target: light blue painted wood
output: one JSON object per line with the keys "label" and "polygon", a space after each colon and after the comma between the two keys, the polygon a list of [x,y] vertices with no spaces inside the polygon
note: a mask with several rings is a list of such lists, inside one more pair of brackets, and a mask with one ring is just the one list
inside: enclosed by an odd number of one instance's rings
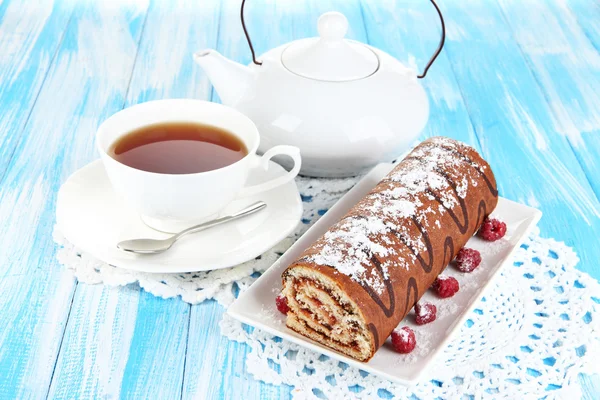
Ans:
{"label": "light blue painted wood", "polygon": [[149,10],[143,37],[141,41],[127,99],[128,105],[151,100],[166,98],[196,98],[208,101],[211,91],[211,85],[200,68],[193,62],[192,53],[202,48],[215,47],[219,28],[219,0],[180,0],[169,2],[158,0],[152,0]]}
{"label": "light blue painted wood", "polygon": [[123,372],[130,357],[129,351],[134,333],[140,294],[136,287],[125,290],[114,290],[82,284],[77,286],[56,367],[53,376],[49,398],[102,398],[102,396],[118,398],[121,390]]}
{"label": "light blue painted wood", "polygon": [[248,399],[269,398],[289,398],[289,388],[285,387],[261,384],[253,379],[245,364],[245,359],[248,351],[247,347],[231,341],[221,335],[219,325],[224,310],[222,306],[212,300],[192,307],[190,326],[183,399],[231,399],[244,398]]}
{"label": "light blue painted wood", "polygon": [[61,40],[71,13],[71,8],[67,2],[55,4],[51,1],[42,1],[33,7],[30,1],[0,1],[0,102],[2,109],[0,116],[0,178],[2,177],[17,144],[22,138],[22,131],[30,111],[34,104],[49,67]]}
{"label": "light blue painted wood", "polygon": [[76,16],[71,22],[23,132],[22,139],[18,142],[0,191],[0,209],[3,247],[0,251],[0,258],[3,269],[1,309],[1,324],[3,328],[0,340],[2,351],[0,355],[0,398],[43,398],[47,394],[75,286],[72,276],[57,264],[52,234],[56,191],[63,180],[70,174],[93,158],[93,133],[97,121],[107,117],[122,105],[132,66],[135,43],[128,39],[129,29],[139,32],[140,20],[130,8],[124,7],[120,16],[126,24],[121,25],[104,14],[90,13],[83,5],[75,11]]}
{"label": "light blue painted wood", "polygon": [[588,38],[594,45],[600,52],[600,22],[598,18],[600,14],[600,3],[596,2],[591,2],[579,0],[565,0],[568,7],[576,16],[578,24]]}
{"label": "light blue painted wood", "polygon": [[181,398],[181,391],[184,373],[184,360],[186,347],[189,316],[189,305],[182,302],[178,299],[163,300],[145,292],[141,292],[134,332],[129,350],[129,355],[123,375],[123,381],[121,387],[121,397],[134,399],[139,398],[175,399]]}
{"label": "light blue painted wood", "polygon": [[[248,64],[250,55],[239,24],[239,0],[152,2],[146,17],[146,3],[132,0],[124,4],[91,2],[79,3],[62,44],[61,39],[73,6],[67,1],[57,3],[47,20],[42,8],[21,15],[18,0],[4,0],[0,5],[0,109],[10,111],[0,114],[0,174],[8,166],[0,191],[0,291],[0,398],[43,398],[49,389],[51,398],[290,398],[290,388],[260,384],[252,378],[244,363],[248,349],[221,337],[218,326],[224,308],[212,301],[191,307],[177,299],[161,300],[132,287],[113,289],[100,286],[76,285],[54,260],[54,246],[50,237],[54,218],[54,198],[60,183],[72,172],[96,157],[92,136],[98,123],[124,105],[165,97],[210,98],[210,84],[188,56],[196,49],[215,46],[227,56]],[[599,278],[600,273],[592,262],[597,258],[598,216],[594,216],[600,177],[594,173],[598,156],[595,97],[574,84],[583,78],[598,92],[598,67],[593,49],[600,49],[599,5],[575,0],[545,4],[499,0],[501,7],[491,1],[441,2],[448,21],[449,45],[423,82],[431,99],[431,119],[422,136],[449,135],[479,147],[495,168],[504,195],[543,208],[542,233],[566,240],[582,255],[582,268]],[[421,68],[437,44],[439,27],[429,1],[334,1],[252,0],[247,3],[248,25],[258,53],[294,39],[316,35],[316,20],[323,11],[340,10],[351,20],[349,37],[381,47],[402,60]],[[598,398],[598,377],[581,377],[587,398]],[[581,52],[551,54],[552,38]],[[543,21],[555,19],[550,33],[530,15],[541,6]],[[583,145],[564,133],[568,122],[582,133]]]}
{"label": "light blue painted wood", "polygon": [[[578,22],[577,16],[568,6],[567,2],[554,0],[545,2],[500,0],[499,3],[513,32],[513,36],[527,60],[529,66],[553,112],[552,117],[553,127],[557,133],[566,136],[586,174],[597,196],[600,196],[600,182],[595,178],[600,170],[600,161],[598,157],[600,150],[600,53]],[[596,26],[600,28],[600,7],[587,1],[586,14],[595,16]],[[595,40],[600,41],[597,36]]]}

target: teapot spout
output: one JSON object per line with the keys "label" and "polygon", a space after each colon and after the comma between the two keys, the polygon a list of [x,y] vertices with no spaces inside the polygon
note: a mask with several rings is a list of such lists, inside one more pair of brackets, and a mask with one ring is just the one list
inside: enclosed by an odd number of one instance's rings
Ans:
{"label": "teapot spout", "polygon": [[194,53],[194,61],[202,67],[221,99],[223,104],[233,106],[244,96],[254,79],[254,73],[251,68],[232,61],[228,59],[216,51],[210,50],[204,50]]}

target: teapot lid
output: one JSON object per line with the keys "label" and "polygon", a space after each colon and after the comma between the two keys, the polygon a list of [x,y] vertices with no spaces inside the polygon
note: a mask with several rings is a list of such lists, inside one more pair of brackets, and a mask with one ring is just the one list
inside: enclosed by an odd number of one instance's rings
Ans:
{"label": "teapot lid", "polygon": [[293,42],[284,50],[281,59],[285,68],[296,74],[307,78],[324,81],[341,82],[361,79],[370,76],[379,69],[379,60],[376,54],[368,47],[360,43],[343,39],[348,29],[348,21],[344,15],[338,12],[329,12],[322,15],[318,21],[319,38],[306,39]]}

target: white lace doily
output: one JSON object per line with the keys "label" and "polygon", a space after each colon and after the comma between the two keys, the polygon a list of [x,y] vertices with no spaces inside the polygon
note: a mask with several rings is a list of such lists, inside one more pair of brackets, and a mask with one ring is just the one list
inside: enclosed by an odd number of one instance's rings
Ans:
{"label": "white lace doily", "polygon": [[58,229],[54,229],[54,240],[59,246],[57,257],[59,262],[71,270],[79,282],[90,284],[102,283],[109,286],[122,286],[136,283],[146,291],[162,298],[181,296],[182,300],[192,304],[196,304],[208,299],[215,299],[225,306],[234,301],[234,293],[247,287],[284,252],[289,248],[298,237],[362,177],[338,179],[322,179],[298,177],[296,181],[302,197],[304,209],[302,221],[293,234],[259,257],[236,267],[204,272],[173,274],[156,274],[125,270],[105,263],[78,249],[65,239]]}
{"label": "white lace doily", "polygon": [[256,329],[252,329],[225,315],[221,323],[221,332],[232,340],[248,344],[252,348],[246,359],[247,369],[257,379],[270,383],[295,386],[292,393],[295,399],[316,398],[341,399],[415,398],[424,399],[443,398],[447,399],[466,398],[477,399],[485,397],[514,399],[537,398],[577,399],[581,397],[577,376],[580,372],[593,373],[600,372],[598,360],[600,356],[600,284],[588,275],[575,269],[578,259],[573,249],[551,239],[542,239],[536,233],[529,238],[519,250],[512,267],[506,267],[494,286],[479,304],[455,338],[427,373],[429,379],[411,388],[404,387],[349,366]]}
{"label": "white lace doily", "polygon": [[[221,323],[222,333],[231,339],[248,344],[252,349],[247,358],[247,368],[256,379],[275,384],[286,384],[294,386],[293,394],[296,399],[309,398],[409,398],[413,394],[421,399],[436,398],[480,398],[488,396],[495,398],[580,398],[577,376],[580,372],[598,373],[600,317],[597,312],[600,306],[600,286],[597,281],[575,269],[578,259],[572,249],[551,239],[542,239],[535,233],[518,251],[512,268],[506,268],[494,287],[477,307],[461,331],[430,370],[430,379],[411,388],[400,386],[242,324],[225,315]],[[231,304],[238,290],[243,291],[290,246],[309,226],[361,178],[317,179],[299,177],[297,181],[304,205],[303,219],[295,233],[256,259],[232,268],[204,272],[176,274],[152,274],[125,270],[106,264],[75,248],[55,228],[54,239],[59,245],[57,257],[75,276],[80,282],[113,286],[136,284],[154,295],[165,298],[180,296],[183,301],[194,304],[214,298],[224,305]]]}

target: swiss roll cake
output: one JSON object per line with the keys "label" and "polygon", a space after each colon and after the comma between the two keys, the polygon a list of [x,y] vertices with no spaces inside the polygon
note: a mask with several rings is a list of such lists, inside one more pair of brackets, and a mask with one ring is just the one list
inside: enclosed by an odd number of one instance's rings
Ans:
{"label": "swiss roll cake", "polygon": [[289,328],[311,339],[360,361],[368,361],[468,240],[497,205],[498,193],[494,176],[488,163],[472,148],[460,142],[444,137],[435,137],[426,140],[415,148],[356,205],[321,237],[303,252],[301,256],[288,266],[282,275],[283,292],[289,308],[286,323]]}

